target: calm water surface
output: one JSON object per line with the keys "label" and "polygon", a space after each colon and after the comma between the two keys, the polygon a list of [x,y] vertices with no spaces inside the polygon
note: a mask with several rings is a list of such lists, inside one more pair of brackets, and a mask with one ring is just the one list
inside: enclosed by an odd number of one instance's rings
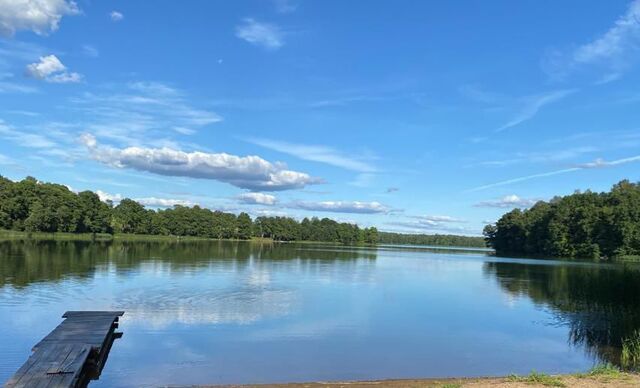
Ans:
{"label": "calm water surface", "polygon": [[0,381],[4,381],[26,360],[33,345],[61,321],[60,317],[65,310],[99,309],[126,310],[120,326],[125,335],[115,342],[102,377],[91,386],[117,387],[186,384],[258,383],[327,380],[496,375],[537,371],[559,373],[586,370],[599,361],[618,362],[621,339],[640,327],[640,268],[633,266],[496,258],[484,252],[431,251],[414,247],[355,248],[325,245],[261,244],[230,242],[150,243],[24,242],[0,242]]}

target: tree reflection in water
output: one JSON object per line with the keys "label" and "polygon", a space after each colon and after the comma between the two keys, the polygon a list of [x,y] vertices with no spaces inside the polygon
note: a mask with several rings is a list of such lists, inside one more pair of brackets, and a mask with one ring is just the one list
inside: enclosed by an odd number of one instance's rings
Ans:
{"label": "tree reflection in water", "polygon": [[137,268],[145,262],[153,261],[165,263],[173,269],[190,269],[215,265],[232,267],[245,264],[250,260],[284,261],[289,260],[304,260],[306,266],[339,261],[353,261],[355,266],[356,260],[376,260],[376,249],[361,247],[337,246],[327,249],[314,249],[314,244],[276,243],[261,243],[241,241],[114,241],[87,241],[13,240],[0,242],[0,287],[8,285],[19,288],[28,286],[32,283],[58,281],[67,277],[84,278],[91,278],[97,270],[110,266],[114,271],[125,272]]}
{"label": "tree reflection in water", "polygon": [[622,341],[632,335],[635,330],[640,329],[640,270],[639,266],[623,265],[602,265],[583,263],[545,263],[535,264],[497,261],[484,263],[484,272],[495,277],[503,289],[514,296],[526,296],[538,305],[550,308],[557,318],[557,323],[569,325],[569,341],[576,346],[584,346],[587,352],[602,362],[609,362],[619,366],[622,345]]}

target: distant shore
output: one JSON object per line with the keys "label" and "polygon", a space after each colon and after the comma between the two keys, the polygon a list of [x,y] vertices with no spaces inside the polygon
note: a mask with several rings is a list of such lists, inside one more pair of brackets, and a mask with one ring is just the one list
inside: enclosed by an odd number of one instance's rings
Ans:
{"label": "distant shore", "polygon": [[[43,232],[33,232],[6,230],[0,229],[0,240],[21,239],[67,241],[114,241],[112,240],[122,241],[225,241],[267,243],[286,243],[309,244],[343,245],[339,242],[313,241],[304,240],[284,241],[280,241],[269,238],[253,237],[249,239],[236,239],[214,238],[191,236],[163,235],[133,234],[113,233],[115,234],[101,233],[79,233],[57,232],[53,233]],[[361,244],[353,246],[371,246],[369,245]]]}
{"label": "distant shore", "polygon": [[100,233],[93,234],[89,233],[79,233],[57,232],[53,233],[43,232],[33,232],[6,230],[0,229],[0,240],[6,240],[13,239],[18,240],[22,239],[45,240],[68,241],[110,241],[114,240],[121,241],[223,241],[240,241],[262,243],[280,243],[305,244],[360,246],[401,247],[412,248],[453,249],[468,251],[493,251],[490,249],[484,248],[428,245],[377,244],[354,244],[350,245],[337,242],[302,240],[284,241],[280,241],[269,238],[254,237],[245,240],[237,239],[225,239],[191,236],[161,235],[133,234],[114,233],[116,234]]}
{"label": "distant shore", "polygon": [[[0,230],[0,240],[19,239],[48,240],[73,241],[109,241],[113,240],[150,241],[173,241],[177,240],[186,241],[213,241],[218,239],[211,239],[202,237],[182,236],[158,235],[117,234],[98,233],[94,234],[90,233],[77,233],[57,232],[53,233],[41,232],[32,232],[5,230]],[[242,241],[240,240],[232,240],[235,241]]]}
{"label": "distant shore", "polygon": [[333,382],[298,383],[284,384],[246,385],[235,385],[201,386],[202,387],[251,388],[322,388],[330,387],[359,388],[384,387],[395,388],[432,388],[458,388],[462,387],[485,388],[494,387],[503,388],[560,387],[594,388],[599,387],[611,388],[616,387],[640,387],[640,375],[620,372],[604,372],[602,373],[591,373],[568,375],[550,375],[533,373],[527,376],[490,377],[484,378],[463,378],[429,379],[387,380],[371,381]]}

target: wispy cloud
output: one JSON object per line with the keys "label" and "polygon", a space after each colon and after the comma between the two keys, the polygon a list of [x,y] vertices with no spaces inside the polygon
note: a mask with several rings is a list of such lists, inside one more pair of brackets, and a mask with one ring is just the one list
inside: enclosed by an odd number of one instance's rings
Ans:
{"label": "wispy cloud", "polygon": [[314,101],[309,104],[309,107],[314,108],[320,108],[341,106],[345,106],[350,105],[354,103],[369,102],[382,102],[404,98],[404,96],[392,96],[370,95],[362,94],[360,95],[354,95],[333,97],[331,98]]}
{"label": "wispy cloud", "polygon": [[18,77],[15,73],[23,73],[25,64],[36,61],[41,57],[46,55],[46,50],[42,47],[36,44],[23,42],[12,39],[0,39],[0,93],[34,93],[39,91],[32,83],[26,84],[23,76]]}
{"label": "wispy cloud", "polygon": [[31,111],[21,110],[7,110],[6,113],[23,116],[30,117],[39,117],[40,115],[40,113]]}
{"label": "wispy cloud", "polygon": [[573,168],[569,168],[558,170],[542,173],[529,175],[525,176],[502,181],[494,183],[481,186],[468,190],[470,192],[479,191],[495,187],[503,186],[526,181],[534,179],[547,177],[564,174],[580,170],[583,168],[574,167]]}
{"label": "wispy cloud", "polygon": [[286,207],[304,210],[342,213],[371,214],[388,213],[391,209],[384,205],[378,202],[343,201],[332,201],[308,202],[298,201],[286,205]]}
{"label": "wispy cloud", "polygon": [[489,104],[496,104],[502,102],[506,97],[500,94],[486,90],[477,85],[471,84],[463,85],[458,89],[460,94],[472,100],[480,103]]}
{"label": "wispy cloud", "polygon": [[0,154],[0,165],[4,165],[15,164],[15,162],[10,158],[2,154]]}
{"label": "wispy cloud", "polygon": [[524,208],[532,206],[539,200],[533,199],[523,198],[513,194],[512,195],[508,195],[496,200],[492,200],[484,201],[478,203],[473,206],[480,207],[510,208]]}
{"label": "wispy cloud", "polygon": [[412,217],[423,221],[429,223],[463,223],[467,221],[460,219],[459,219],[455,217],[444,215],[425,215],[421,216],[414,216]]}
{"label": "wispy cloud", "polygon": [[481,186],[468,190],[468,192],[472,192],[479,191],[495,187],[504,186],[540,178],[543,178],[552,176],[565,174],[573,172],[587,169],[611,167],[640,161],[640,155],[631,157],[610,161],[606,161],[602,159],[597,159],[596,161],[577,165],[573,167],[558,170],[542,173],[529,175],[506,180]]}
{"label": "wispy cloud", "polygon": [[177,126],[172,128],[175,132],[185,135],[192,135],[196,133],[196,131],[190,128],[180,127],[181,126]]}
{"label": "wispy cloud", "polygon": [[635,0],[631,2],[626,13],[618,18],[612,27],[602,35],[593,41],[583,45],[574,51],[573,58],[576,63],[583,64],[590,64],[605,61],[613,61],[612,65],[616,67],[620,65],[619,61],[625,60],[622,57],[626,54],[637,49],[637,44],[640,38],[640,0]]}
{"label": "wispy cloud", "polygon": [[446,215],[421,215],[419,216],[409,216],[410,220],[404,220],[387,222],[388,225],[398,226],[407,229],[412,232],[416,233],[428,231],[433,232],[437,231],[451,233],[474,233],[466,227],[455,225],[457,224],[466,223],[466,221],[458,218]]}
{"label": "wispy cloud", "polygon": [[638,44],[640,40],[640,0],[634,0],[629,5],[627,11],[616,20],[610,28],[595,39],[572,50],[568,56],[562,53],[554,52],[547,58],[546,67],[551,74],[557,77],[563,77],[579,68],[589,66],[602,69],[606,72],[597,83],[606,83],[620,78],[623,72],[628,69],[632,61],[636,59],[638,52]]}
{"label": "wispy cloud", "polygon": [[525,153],[520,152],[507,159],[489,160],[471,164],[468,166],[471,167],[479,166],[486,167],[501,167],[524,163],[542,163],[557,162],[569,160],[585,154],[592,154],[601,150],[597,147],[591,146],[577,146],[564,149],[557,149],[550,151],[533,152]]}
{"label": "wispy cloud", "polygon": [[543,94],[525,98],[523,105],[519,113],[512,119],[502,126],[497,129],[496,132],[501,132],[505,130],[516,126],[535,117],[540,110],[545,106],[560,100],[573,93],[576,92],[576,89],[568,89],[564,90],[559,90]]}
{"label": "wispy cloud", "polygon": [[42,80],[53,83],[77,83],[81,81],[83,77],[79,74],[74,72],[68,72],[66,66],[54,55],[50,55],[46,56],[40,57],[39,61],[31,64],[27,65],[25,73],[28,76],[35,79]]}
{"label": "wispy cloud", "polygon": [[109,15],[111,21],[116,22],[122,21],[124,19],[124,15],[120,12],[115,10],[109,13]]}
{"label": "wispy cloud", "polygon": [[250,43],[264,48],[270,50],[276,50],[280,48],[284,45],[284,34],[278,25],[270,23],[259,22],[251,18],[245,18],[241,24],[236,27],[236,37],[244,40]]}
{"label": "wispy cloud", "polygon": [[0,77],[0,93],[25,93],[23,94],[37,93],[38,89],[34,87],[25,85],[15,82],[2,80],[2,77]]}
{"label": "wispy cloud", "polygon": [[91,58],[95,58],[99,57],[99,53],[98,49],[91,45],[83,45],[82,47],[82,51],[84,55]]}
{"label": "wispy cloud", "polygon": [[60,21],[64,15],[78,15],[80,11],[74,1],[58,0],[40,0],[36,1],[28,0],[0,0],[0,35],[7,36],[13,36],[17,31],[24,30],[29,30],[41,35],[45,35],[58,29]]}
{"label": "wispy cloud", "polygon": [[160,140],[170,133],[188,135],[194,134],[197,130],[223,120],[217,113],[194,106],[191,102],[191,98],[185,93],[166,84],[155,82],[133,82],[125,85],[114,85],[108,92],[96,93],[87,92],[71,99],[71,103],[68,107],[85,130],[105,138],[125,144],[134,145],[148,143],[150,139]]}
{"label": "wispy cloud", "polygon": [[298,7],[298,5],[295,1],[291,0],[274,0],[275,7],[277,12],[283,14],[291,13],[296,11]]}
{"label": "wispy cloud", "polygon": [[305,186],[320,183],[320,180],[305,173],[289,170],[281,163],[271,163],[257,156],[246,156],[242,157],[223,153],[187,152],[169,148],[156,148],[130,147],[122,149],[98,144],[96,138],[88,133],[81,138],[91,157],[97,161],[115,168],[126,168],[168,176],[177,176],[215,180],[233,185],[237,187],[251,190],[278,191],[304,188]]}
{"label": "wispy cloud", "polygon": [[399,232],[406,233],[447,233],[471,235],[477,235],[479,232],[471,228],[465,226],[457,225],[446,222],[440,222],[423,219],[424,220],[418,220],[394,221],[386,222],[387,225],[403,228]]}
{"label": "wispy cloud", "polygon": [[624,164],[640,161],[640,155],[616,160],[611,161],[607,161],[601,158],[599,158],[592,162],[577,165],[578,168],[586,169],[593,168],[603,168],[612,167]]}
{"label": "wispy cloud", "polygon": [[362,188],[372,187],[374,184],[377,174],[371,173],[360,173],[356,175],[355,179],[350,182],[349,181],[349,185]]}
{"label": "wispy cloud", "polygon": [[36,148],[45,149],[54,148],[57,144],[46,136],[35,133],[29,133],[15,129],[0,119],[0,137],[1,137],[14,142],[20,146],[30,148]]}
{"label": "wispy cloud", "polygon": [[356,158],[347,155],[331,147],[319,145],[309,145],[285,142],[281,141],[256,138],[250,138],[246,140],[259,146],[290,155],[305,160],[323,163],[348,170],[364,173],[372,173],[377,171],[376,167],[361,158]]}

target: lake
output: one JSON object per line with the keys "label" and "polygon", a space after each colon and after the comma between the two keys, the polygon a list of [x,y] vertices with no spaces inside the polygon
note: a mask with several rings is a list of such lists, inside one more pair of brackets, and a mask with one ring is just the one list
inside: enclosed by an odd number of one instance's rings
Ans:
{"label": "lake", "polygon": [[619,363],[621,340],[640,327],[640,267],[631,265],[508,258],[496,258],[487,252],[435,250],[417,247],[382,246],[377,248],[305,244],[264,244],[244,242],[140,242],[2,241],[0,251],[0,381],[5,381],[29,356],[31,347],[59,323],[65,310],[126,310],[119,329],[125,334],[115,342],[100,380],[90,384],[96,387],[154,386],[161,384],[206,384],[283,382],[524,374],[533,370],[551,373],[581,372],[602,361]]}

